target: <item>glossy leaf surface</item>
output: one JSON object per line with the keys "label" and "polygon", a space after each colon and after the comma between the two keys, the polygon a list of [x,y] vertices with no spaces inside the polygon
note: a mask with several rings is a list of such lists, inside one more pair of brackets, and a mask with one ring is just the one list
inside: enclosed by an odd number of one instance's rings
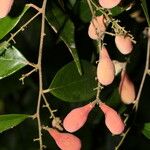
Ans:
{"label": "glossy leaf surface", "polygon": [[149,140],[150,138],[150,122],[144,124],[144,128],[143,128],[142,132]]}
{"label": "glossy leaf surface", "polygon": [[53,29],[56,33],[58,33],[60,38],[61,38],[68,48],[68,49],[70,52],[77,66],[79,73],[82,74],[80,62],[77,51],[75,43],[75,32],[74,34],[75,30],[75,27],[73,23],[70,19],[68,15],[66,15],[59,7],[58,8],[56,4],[52,3],[51,9],[50,7],[46,15],[46,16],[48,23]]}
{"label": "glossy leaf surface", "polygon": [[27,61],[23,55],[13,46],[10,46],[8,43],[4,42],[0,44],[0,79],[1,79],[10,75],[27,65],[28,62]]}
{"label": "glossy leaf surface", "polygon": [[15,27],[26,12],[29,8],[29,6],[25,6],[25,7],[19,16],[16,17],[12,17],[8,16],[2,19],[0,19],[0,40],[6,35]]}
{"label": "glossy leaf surface", "polygon": [[95,80],[96,72],[96,67],[89,63],[90,62],[84,61],[82,60],[81,62],[83,71],[83,75],[81,77],[79,74],[77,70],[74,62],[72,62],[68,64],[59,70],[53,80],[49,88],[51,93],[62,100],[70,102],[76,102],[87,101],[93,97],[96,93],[97,92],[92,89],[96,88],[97,85]]}
{"label": "glossy leaf surface", "polygon": [[15,126],[19,124],[27,118],[30,116],[23,114],[8,114],[6,115],[0,115],[0,132],[2,132],[9,129],[14,127]]}

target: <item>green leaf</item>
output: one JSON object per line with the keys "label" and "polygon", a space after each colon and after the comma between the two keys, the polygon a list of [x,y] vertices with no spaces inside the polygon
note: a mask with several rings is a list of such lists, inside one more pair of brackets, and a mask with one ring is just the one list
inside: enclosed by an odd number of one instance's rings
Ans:
{"label": "green leaf", "polygon": [[79,1],[77,0],[75,8],[74,8],[76,12],[79,16],[82,21],[86,23],[91,21],[92,17],[92,14],[90,10],[88,5],[87,0],[81,0]]}
{"label": "green leaf", "polygon": [[29,118],[29,115],[21,114],[9,114],[5,115],[0,115],[0,133],[6,130],[10,129],[19,124],[27,118]]}
{"label": "green leaf", "polygon": [[144,13],[149,27],[150,27],[150,20],[148,10],[147,4],[146,0],[141,0],[141,5]]}
{"label": "green leaf", "polygon": [[29,8],[29,6],[25,6],[25,7],[19,16],[15,17],[11,18],[13,17],[8,16],[2,19],[0,19],[0,40],[12,30],[18,23],[25,13]]}
{"label": "green leaf", "polygon": [[126,7],[121,7],[117,6],[111,9],[112,16],[116,16],[120,14],[126,10]]}
{"label": "green leaf", "polygon": [[28,62],[25,58],[15,47],[10,45],[6,42],[4,42],[0,44],[0,79],[1,79],[10,75],[22,68],[28,64]]}
{"label": "green leaf", "polygon": [[[111,14],[113,17],[118,15],[125,11],[126,9],[126,7],[121,7],[117,6],[111,9],[110,10]],[[102,13],[99,9],[98,11],[97,9],[96,14],[98,16],[102,15]]]}
{"label": "green leaf", "polygon": [[150,122],[144,124],[144,128],[143,128],[142,132],[149,140],[150,138]]}
{"label": "green leaf", "polygon": [[69,18],[70,17],[66,15],[57,5],[52,2],[52,4],[51,8],[49,8],[47,13],[46,14],[46,18],[48,22],[48,23],[53,29],[56,33],[58,33],[60,38],[61,38],[68,48],[75,62],[78,69],[78,71],[80,74],[81,76],[82,72],[80,62],[77,51],[75,43],[75,32],[74,34],[75,30],[75,27],[73,23]]}
{"label": "green leaf", "polygon": [[71,6],[73,7],[75,5],[76,1],[77,0],[68,0]]}
{"label": "green leaf", "polygon": [[49,88],[51,93],[62,100],[70,102],[76,102],[87,101],[97,94],[95,90],[92,90],[97,87],[97,82],[95,81],[96,73],[96,67],[94,66],[90,63],[86,61],[82,60],[81,62],[83,71],[83,75],[81,76],[79,75],[75,66],[74,62],[72,62],[66,65],[58,71],[51,84]]}

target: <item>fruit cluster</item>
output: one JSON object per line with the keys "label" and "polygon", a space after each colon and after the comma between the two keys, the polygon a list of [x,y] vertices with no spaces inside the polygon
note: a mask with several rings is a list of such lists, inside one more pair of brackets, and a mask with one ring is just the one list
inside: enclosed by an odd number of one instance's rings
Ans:
{"label": "fruit cluster", "polygon": [[[63,122],[63,125],[66,131],[67,130],[69,132],[74,132],[78,130],[84,125],[87,120],[89,113],[94,107],[95,106],[95,102],[93,100],[93,102],[81,107],[73,109],[65,118]],[[124,129],[125,126],[122,120],[121,119],[120,115],[113,109],[104,103],[103,102],[99,102],[99,107],[104,114],[105,116],[105,123],[107,127],[110,131],[112,134],[117,135],[122,133]]]}
{"label": "fruit cluster", "polygon": [[[112,84],[116,75],[121,72],[121,77],[118,89],[122,102],[126,104],[130,104],[134,102],[136,97],[134,84],[132,82],[129,78],[128,74],[126,72],[126,66],[127,62],[120,62],[116,60],[112,60],[105,45],[103,42],[104,35],[109,34],[106,32],[107,28],[110,23],[114,33],[108,33],[114,36],[114,41],[118,50],[124,55],[130,54],[133,49],[133,43],[135,42],[132,35],[128,33],[125,29],[118,24],[119,21],[112,18],[108,10],[118,5],[122,0],[99,0],[99,3],[102,9],[103,10],[107,9],[107,13],[104,10],[101,16],[94,16],[90,23],[88,30],[88,34],[91,39],[96,40],[100,43],[99,46],[99,59],[97,67],[97,77],[98,81],[102,87]],[[100,109],[104,114],[105,118],[105,125],[113,135],[118,135],[124,132],[125,124],[120,115],[112,108],[101,101],[98,96],[98,98],[92,102],[81,107],[76,108],[69,112],[65,118],[63,122],[63,126],[67,132],[71,132],[69,133],[58,133],[58,131],[51,129],[49,132],[55,140],[58,146],[63,150],[68,150],[67,147],[71,150],[80,150],[81,146],[81,141],[76,137],[71,134],[69,134],[78,131],[86,122],[89,114],[97,103]],[[67,141],[64,140],[67,136]],[[56,136],[54,135],[56,131]],[[64,139],[61,139],[62,136]]]}
{"label": "fruit cluster", "polygon": [[[65,133],[59,132],[58,130],[51,128],[46,129],[53,138],[60,149],[65,150],[80,150],[81,148],[81,142],[79,138],[72,134],[71,133],[75,132],[81,128],[85,123],[87,120],[89,114],[95,106],[95,101],[93,101],[93,102],[81,107],[73,109],[65,118],[63,122],[63,127],[64,127],[66,131],[71,132],[69,133]],[[116,135],[120,134],[124,131],[125,125],[120,116],[115,110],[104,103],[103,102],[99,102],[99,107],[104,114],[105,116],[105,124],[112,134]]]}
{"label": "fruit cluster", "polygon": [[[107,13],[103,11],[103,14],[100,16],[94,16],[90,24],[88,29],[88,33],[89,37],[95,40],[98,40],[99,44],[99,59],[97,67],[97,76],[98,82],[99,82],[104,86],[110,85],[114,80],[116,74],[118,74],[118,66],[120,68],[119,72],[121,72],[121,78],[119,86],[119,91],[121,98],[122,102],[126,104],[130,104],[134,102],[135,100],[135,90],[134,85],[130,79],[129,78],[126,72],[126,63],[127,62],[123,63],[116,61],[111,60],[108,51],[106,47],[102,42],[103,42],[104,35],[109,34],[114,36],[114,42],[118,50],[124,55],[130,54],[132,52],[133,48],[133,43],[135,43],[135,42],[132,35],[128,33],[125,29],[118,24],[119,21],[112,18],[109,11]],[[121,1],[119,0],[112,0],[108,2],[107,0],[99,0],[99,4],[104,8],[108,8],[106,9],[112,8],[118,5]],[[110,33],[106,32],[107,27],[111,24],[111,26],[114,31],[114,33]],[[120,65],[123,64],[125,65]]]}

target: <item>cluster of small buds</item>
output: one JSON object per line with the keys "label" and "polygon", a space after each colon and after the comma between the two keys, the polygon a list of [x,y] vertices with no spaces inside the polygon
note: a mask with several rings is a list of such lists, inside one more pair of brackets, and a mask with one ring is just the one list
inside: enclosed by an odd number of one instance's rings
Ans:
{"label": "cluster of small buds", "polygon": [[[92,103],[87,104],[84,106],[77,108],[73,109],[65,118],[63,122],[63,127],[64,127],[66,131],[70,132],[74,132],[78,130],[84,125],[87,120],[88,116],[91,111],[95,106],[96,103],[92,102]],[[116,135],[121,134],[124,130],[125,125],[120,116],[115,110],[104,103],[100,101],[99,103],[99,107],[104,114],[105,116],[105,123],[107,127],[110,131],[112,134]]]}
{"label": "cluster of small buds", "polygon": [[3,18],[7,16],[11,9],[12,5],[14,1],[15,0],[0,0],[0,18]]}

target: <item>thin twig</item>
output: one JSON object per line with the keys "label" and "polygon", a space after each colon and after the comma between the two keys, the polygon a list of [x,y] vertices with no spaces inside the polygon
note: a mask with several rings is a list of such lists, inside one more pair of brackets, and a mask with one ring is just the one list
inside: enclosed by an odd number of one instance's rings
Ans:
{"label": "thin twig", "polygon": [[55,119],[56,118],[54,114],[55,111],[56,113],[56,111],[51,109],[51,107],[50,107],[48,102],[43,92],[42,95],[42,96],[46,106],[49,111],[51,115],[51,118]]}
{"label": "thin twig", "polygon": [[42,11],[40,10],[42,9],[37,6],[31,3],[26,5],[30,7],[31,7],[38,11],[38,12]]}
{"label": "thin twig", "polygon": [[30,72],[29,72],[25,74],[23,74],[21,78],[18,80],[22,81],[22,84],[24,84],[24,79],[32,74],[32,73],[37,71],[37,68],[32,69]]}
{"label": "thin twig", "polygon": [[11,34],[11,37],[7,40],[8,44],[10,41],[14,41],[14,37],[19,33],[24,30],[25,27],[29,24],[40,14],[42,13],[40,12],[37,13],[30,19],[22,26],[21,25],[21,29],[20,27],[14,34]]}
{"label": "thin twig", "polygon": [[[134,108],[137,113],[140,98],[142,90],[145,80],[147,72],[149,68],[149,64],[150,60],[149,61],[150,57],[150,28],[148,28],[148,33],[147,31],[148,35],[148,41],[147,50],[146,59],[146,63],[144,72],[140,86],[137,96],[136,100],[135,101],[135,105],[134,103],[132,111],[134,111]],[[130,130],[132,125],[131,125],[123,135],[123,136],[118,144],[115,148],[115,150],[119,150],[120,147],[124,141],[127,135]],[[136,114],[133,120],[132,124],[135,122],[136,116]],[[126,118],[126,122],[129,118],[129,117],[128,115]]]}
{"label": "thin twig", "polygon": [[49,93],[50,91],[50,89],[46,89],[42,91],[44,92],[42,93]]}
{"label": "thin twig", "polygon": [[40,42],[39,49],[38,60],[39,78],[39,93],[38,98],[37,109],[36,114],[37,112],[37,120],[38,124],[39,138],[40,150],[43,150],[43,145],[42,136],[41,129],[42,131],[41,123],[40,114],[41,100],[43,88],[42,72],[42,59],[43,45],[45,33],[45,16],[46,6],[47,0],[45,0],[43,1],[42,10],[42,18],[41,27]]}
{"label": "thin twig", "polygon": [[150,60],[149,61],[150,57],[150,27],[146,30],[148,30],[147,33],[148,40],[147,47],[146,62],[144,72],[140,86],[137,96],[136,101],[135,99],[135,103],[133,107],[133,109],[134,107],[136,111],[137,111],[139,103],[140,98],[144,84],[148,70],[149,70],[149,66]]}
{"label": "thin twig", "polygon": [[131,128],[128,128],[126,132],[122,134],[122,137],[119,143],[115,148],[115,150],[119,150],[119,149],[127,135]]}
{"label": "thin twig", "polygon": [[95,14],[92,6],[90,0],[87,0],[87,2],[89,6],[92,16],[93,18],[95,15]]}
{"label": "thin twig", "polygon": [[147,73],[149,76],[150,74],[150,68]]}
{"label": "thin twig", "polygon": [[45,103],[46,104],[42,106],[46,107],[49,111],[51,116],[50,115],[50,119],[52,119],[52,127],[56,128],[61,131],[63,131],[62,122],[62,120],[58,117],[55,116],[54,112],[57,112],[57,108],[56,110],[52,110],[43,92],[42,95],[42,96],[44,100]]}

